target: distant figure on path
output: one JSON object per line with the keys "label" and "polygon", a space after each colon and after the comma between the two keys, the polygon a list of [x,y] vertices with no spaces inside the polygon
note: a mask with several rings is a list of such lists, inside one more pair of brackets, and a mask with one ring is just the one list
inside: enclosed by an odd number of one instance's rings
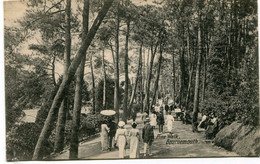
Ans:
{"label": "distant figure on path", "polygon": [[117,129],[115,137],[115,141],[117,142],[117,146],[119,147],[119,158],[124,158],[125,154],[126,138],[127,133],[126,129],[124,129],[125,122],[124,121],[120,121],[118,124],[119,128]]}
{"label": "distant figure on path", "polygon": [[140,151],[139,149],[140,133],[138,129],[136,129],[137,124],[135,123],[133,123],[132,126],[133,129],[131,129],[129,134],[130,138],[130,158],[139,158]]}
{"label": "distant figure on path", "polygon": [[108,123],[108,125],[109,129],[110,129],[108,133],[109,141],[109,149],[111,152],[112,147],[113,137],[114,139],[117,128],[117,124],[114,122],[114,118],[111,118]]}
{"label": "distant figure on path", "polygon": [[135,109],[134,109],[132,113],[132,118],[134,123],[136,121],[137,113]]}
{"label": "distant figure on path", "polygon": [[207,125],[206,125],[209,119],[209,118],[206,114],[205,112],[201,113],[203,114],[202,118],[198,126],[200,128],[202,128],[206,129],[207,127]]}
{"label": "distant figure on path", "polygon": [[166,115],[167,115],[169,111],[169,107],[166,103],[165,107]]}
{"label": "distant figure on path", "polygon": [[152,154],[152,143],[154,140],[154,133],[153,128],[150,124],[150,121],[148,117],[145,121],[145,125],[142,132],[142,136],[144,144],[144,157],[146,157],[146,152],[148,147],[148,153],[150,157]]}
{"label": "distant figure on path", "polygon": [[144,112],[142,116],[142,119],[145,123],[146,118],[150,118],[149,117],[147,110],[146,112]]}
{"label": "distant figure on path", "polygon": [[174,120],[173,115],[172,117],[171,112],[169,112],[166,118],[166,123],[168,132],[170,132],[171,134],[173,125]]}
{"label": "distant figure on path", "polygon": [[157,115],[157,123],[159,127],[159,133],[163,133],[163,127],[165,122],[164,119],[163,111],[159,111],[161,112]]}
{"label": "distant figure on path", "polygon": [[102,151],[104,151],[108,150],[109,145],[108,144],[108,135],[109,129],[107,125],[107,121],[103,121],[101,125],[101,132],[100,137],[101,135],[101,145]]}
{"label": "distant figure on path", "polygon": [[211,139],[215,138],[216,133],[217,135],[218,129],[218,121],[216,116],[215,113],[213,113],[210,115],[210,119],[209,124],[206,130],[205,135],[206,133],[206,137],[207,139]]}
{"label": "distant figure on path", "polygon": [[155,128],[157,124],[157,120],[156,122],[157,118],[156,113],[154,110],[150,116],[150,123],[153,128]]}

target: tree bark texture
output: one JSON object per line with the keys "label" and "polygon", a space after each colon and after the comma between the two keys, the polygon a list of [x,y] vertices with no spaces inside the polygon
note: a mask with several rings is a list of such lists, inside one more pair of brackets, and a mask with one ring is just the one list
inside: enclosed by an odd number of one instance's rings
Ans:
{"label": "tree bark texture", "polygon": [[193,132],[197,132],[197,120],[199,109],[199,92],[200,80],[200,76],[201,60],[201,31],[200,24],[199,22],[198,35],[198,44],[199,44],[197,64],[196,70],[195,87],[194,96],[193,111],[192,122],[192,126]]}
{"label": "tree bark texture", "polygon": [[[54,152],[57,153],[63,150],[64,146],[64,133],[66,121],[67,101],[67,93],[65,93],[65,95],[61,105],[59,109],[58,118],[56,127],[56,131],[54,148]],[[70,64],[71,48],[71,0],[67,0],[66,3],[66,14],[65,18],[66,22],[65,33],[65,45],[64,64],[64,74],[66,74]],[[65,90],[68,90],[68,86],[67,89]]]}
{"label": "tree bark texture", "polygon": [[138,69],[136,74],[136,78],[135,80],[133,92],[132,92],[129,104],[129,110],[132,111],[132,107],[134,99],[135,93],[136,95],[136,90],[138,83],[138,81],[140,74],[142,62],[142,43],[141,43],[139,51],[139,56]]}
{"label": "tree bark texture", "polygon": [[[85,53],[79,66],[77,69],[76,74],[76,84],[74,100],[73,114],[72,123],[72,129],[70,141],[70,150],[69,159],[78,159],[78,149],[79,141],[78,139],[80,123],[80,118],[82,102],[82,90],[84,81],[83,76],[84,78],[84,71],[86,56],[86,50]],[[82,34],[83,40],[86,35],[87,35],[89,26],[89,1],[91,0],[84,0],[83,19],[83,36]]]}
{"label": "tree bark texture", "polygon": [[115,77],[114,78],[115,82],[114,95],[114,110],[116,111],[116,115],[115,119],[117,119],[114,121],[118,122],[119,120],[119,104],[120,106],[119,101],[119,32],[120,24],[119,7],[119,0],[118,2],[117,6],[117,10],[118,14],[117,12],[116,25],[116,34],[115,39],[116,49],[115,58],[114,73]]}
{"label": "tree bark texture", "polygon": [[130,29],[130,20],[127,20],[126,38],[125,45],[125,58],[124,62],[125,76],[125,83],[124,100],[124,117],[123,119],[126,123],[126,121],[129,117],[130,112],[128,110],[128,91],[129,87],[128,83],[129,85],[128,78],[129,80],[128,73],[128,44]]}
{"label": "tree bark texture", "polygon": [[162,61],[163,56],[162,58],[162,48],[160,44],[160,54],[158,62],[158,67],[156,76],[156,80],[154,84],[154,90],[153,88],[154,93],[152,99],[152,101],[150,105],[150,109],[152,109],[152,105],[155,104],[157,91],[158,89],[158,84],[160,76],[160,73]]}
{"label": "tree bark texture", "polygon": [[106,108],[106,77],[105,62],[104,56],[105,54],[105,48],[103,48],[102,53],[102,62],[103,76],[103,107],[104,111]]}
{"label": "tree bark texture", "polygon": [[92,60],[93,53],[92,55],[91,53],[90,58],[90,66],[91,70],[92,84],[92,100],[93,114],[95,114],[97,112],[99,111],[96,111],[95,100],[96,102],[95,97],[95,81],[94,70]]}

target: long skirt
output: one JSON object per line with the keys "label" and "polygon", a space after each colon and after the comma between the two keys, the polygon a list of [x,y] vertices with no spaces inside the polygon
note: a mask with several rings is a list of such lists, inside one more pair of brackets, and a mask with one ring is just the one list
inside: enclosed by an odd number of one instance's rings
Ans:
{"label": "long skirt", "polygon": [[103,135],[101,132],[101,144],[102,150],[107,150],[109,146],[108,134],[107,133],[103,133]]}
{"label": "long skirt", "polygon": [[134,136],[131,136],[130,143],[130,158],[139,158],[139,141],[138,137]]}
{"label": "long skirt", "polygon": [[124,158],[125,154],[126,139],[126,137],[122,135],[118,137],[117,143],[119,150],[119,158]]}
{"label": "long skirt", "polygon": [[173,123],[172,121],[168,121],[167,124],[167,128],[168,132],[171,132],[172,131]]}

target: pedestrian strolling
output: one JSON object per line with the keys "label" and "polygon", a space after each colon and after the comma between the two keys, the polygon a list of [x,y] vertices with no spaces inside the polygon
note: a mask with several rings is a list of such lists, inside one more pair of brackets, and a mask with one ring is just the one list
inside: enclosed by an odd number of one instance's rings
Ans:
{"label": "pedestrian strolling", "polygon": [[107,125],[107,121],[105,120],[104,120],[101,125],[101,135],[100,133],[101,139],[101,145],[102,151],[104,151],[108,150],[109,145],[108,144],[108,135],[109,129]]}
{"label": "pedestrian strolling", "polygon": [[157,123],[159,127],[159,133],[163,133],[163,127],[165,122],[164,119],[163,111],[159,111],[161,112],[157,115]]}
{"label": "pedestrian strolling", "polygon": [[135,123],[132,124],[132,129],[131,129],[129,134],[130,138],[130,158],[139,158],[140,151],[139,149],[140,133],[138,129],[136,129],[137,124]]}
{"label": "pedestrian strolling", "polygon": [[166,113],[167,115],[169,111],[169,107],[166,103],[165,108]]}
{"label": "pedestrian strolling", "polygon": [[108,123],[109,133],[108,131],[109,143],[109,148],[110,152],[112,148],[113,139],[115,136],[116,131],[117,129],[117,125],[114,121],[114,118],[111,118]]}
{"label": "pedestrian strolling", "polygon": [[118,128],[119,127],[116,132],[115,139],[116,142],[119,149],[119,158],[124,158],[125,154],[126,138],[127,133],[126,129],[124,129],[125,122],[124,121],[120,121],[118,124]]}
{"label": "pedestrian strolling", "polygon": [[155,128],[157,124],[157,118],[156,113],[154,110],[150,116],[150,123],[153,128]]}
{"label": "pedestrian strolling", "polygon": [[148,153],[150,157],[152,154],[152,143],[154,140],[154,133],[153,128],[150,124],[150,121],[148,117],[145,121],[145,125],[142,132],[142,137],[144,144],[144,157],[146,157],[146,153],[148,148]]}
{"label": "pedestrian strolling", "polygon": [[166,118],[166,123],[168,132],[170,132],[171,134],[173,125],[174,120],[173,115],[172,117],[171,112],[169,112]]}

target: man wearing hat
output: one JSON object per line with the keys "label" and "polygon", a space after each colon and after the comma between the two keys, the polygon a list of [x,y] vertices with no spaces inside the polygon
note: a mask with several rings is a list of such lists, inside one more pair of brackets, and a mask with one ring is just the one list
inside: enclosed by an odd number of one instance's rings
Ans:
{"label": "man wearing hat", "polygon": [[142,132],[142,137],[144,144],[144,157],[146,157],[146,151],[148,147],[148,153],[151,157],[152,154],[151,151],[152,151],[151,149],[152,143],[154,139],[154,133],[153,128],[150,124],[150,119],[148,118],[146,118],[145,123],[145,125]]}

